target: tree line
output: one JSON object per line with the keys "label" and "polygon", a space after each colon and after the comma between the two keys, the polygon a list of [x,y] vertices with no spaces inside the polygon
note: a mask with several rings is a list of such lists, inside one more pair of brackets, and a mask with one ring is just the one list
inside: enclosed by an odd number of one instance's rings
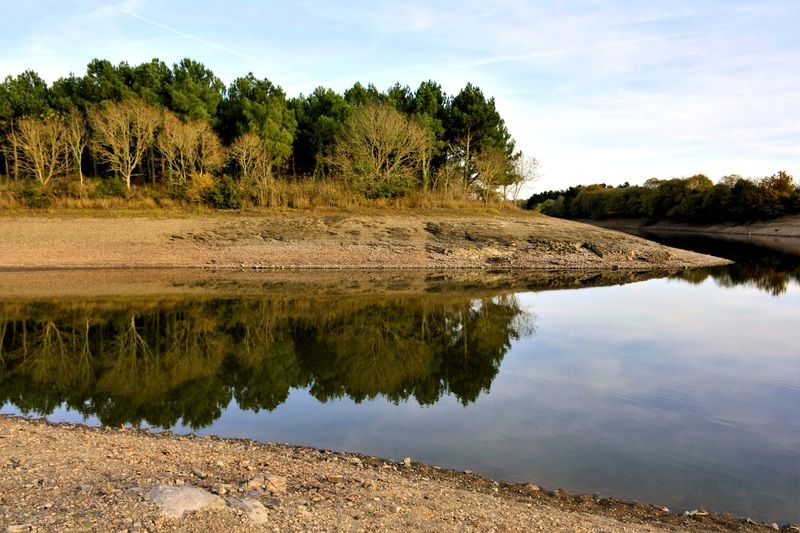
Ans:
{"label": "tree line", "polygon": [[534,194],[526,202],[526,209],[536,209],[547,215],[565,218],[586,218],[597,219],[620,218],[637,218],[655,221],[664,219],[691,223],[742,222],[772,218],[793,214],[800,214],[800,188],[794,182],[791,174],[781,171],[773,175],[758,179],[746,178],[736,175],[725,176],[716,183],[703,174],[667,180],[649,179],[642,185],[631,186],[629,182],[617,187],[600,184],[571,187],[565,190],[551,191]]}
{"label": "tree line", "polygon": [[81,196],[87,194],[126,195],[136,186],[167,193],[180,200],[212,203],[221,207],[238,207],[242,201],[269,206],[277,182],[328,181],[368,198],[390,198],[431,191],[461,191],[465,196],[486,201],[514,192],[535,173],[536,161],[519,153],[492,98],[487,98],[479,88],[469,83],[455,95],[447,95],[438,83],[426,80],[415,90],[398,82],[384,91],[358,82],[341,94],[324,86],[290,99],[278,85],[250,74],[236,79],[227,87],[204,64],[187,58],[170,67],[158,59],[138,65],[94,59],[83,76],[69,75],[49,84],[31,70],[5,78],[0,89],[0,169],[11,182],[26,184],[25,195],[32,202],[54,192]]}

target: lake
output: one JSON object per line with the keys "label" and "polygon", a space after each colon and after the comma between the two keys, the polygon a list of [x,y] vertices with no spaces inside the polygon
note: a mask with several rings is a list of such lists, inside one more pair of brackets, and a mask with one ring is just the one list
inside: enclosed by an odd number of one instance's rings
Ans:
{"label": "lake", "polygon": [[0,413],[45,416],[51,420],[164,429],[352,451],[400,460],[404,457],[510,481],[529,481],[545,487],[645,501],[679,511],[698,508],[776,522],[800,521],[800,270],[798,258],[738,244],[683,240],[681,245],[739,260],[730,267],[696,270],[624,284],[613,278],[584,277],[581,281],[519,286],[463,284],[456,288],[409,290],[400,273],[393,283],[407,289],[330,294],[289,286],[231,294],[198,291],[153,295],[0,297]]}

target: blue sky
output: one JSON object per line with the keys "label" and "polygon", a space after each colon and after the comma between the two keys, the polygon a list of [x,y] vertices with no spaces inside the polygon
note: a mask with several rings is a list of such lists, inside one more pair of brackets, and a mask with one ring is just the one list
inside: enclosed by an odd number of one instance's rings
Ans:
{"label": "blue sky", "polygon": [[613,183],[705,173],[714,179],[732,173],[759,177],[783,169],[800,179],[800,0],[728,1],[431,1],[268,2],[229,0],[225,2],[128,0],[120,2],[0,0],[0,76],[15,75],[30,67],[50,82],[71,72],[83,74],[87,63],[94,57],[136,64],[157,57],[171,64],[186,56],[201,61],[227,83],[251,71],[282,86],[292,96],[321,85],[342,91],[358,80],[386,88],[397,80],[414,88],[423,80],[435,79],[452,95],[470,80],[494,98],[519,148],[541,160],[541,176],[533,191],[601,181]]}

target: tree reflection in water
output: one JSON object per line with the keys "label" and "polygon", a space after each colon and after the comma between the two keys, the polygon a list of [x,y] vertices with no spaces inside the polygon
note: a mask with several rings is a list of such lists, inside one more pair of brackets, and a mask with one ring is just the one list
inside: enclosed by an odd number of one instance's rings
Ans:
{"label": "tree reflection in water", "polygon": [[0,303],[0,405],[10,403],[25,413],[50,414],[62,404],[87,416],[96,416],[104,425],[139,424],[168,428],[179,422],[198,430],[218,419],[233,398],[243,410],[273,410],[286,401],[291,389],[306,389],[320,402],[346,397],[358,402],[382,396],[396,403],[412,398],[422,405],[432,404],[445,395],[453,395],[466,406],[488,391],[512,340],[533,333],[533,316],[522,309],[514,295],[478,298],[431,296],[413,298],[337,300],[268,297],[237,299],[186,298],[163,300]]}

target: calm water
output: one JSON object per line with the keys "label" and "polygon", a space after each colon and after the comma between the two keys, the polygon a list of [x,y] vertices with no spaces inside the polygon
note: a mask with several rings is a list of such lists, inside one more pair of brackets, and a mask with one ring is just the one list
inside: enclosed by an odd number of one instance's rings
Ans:
{"label": "calm water", "polygon": [[115,425],[120,423],[356,451],[398,459],[403,457],[476,472],[504,480],[531,481],[544,486],[642,500],[679,510],[700,508],[780,522],[800,520],[800,273],[797,259],[734,246],[742,264],[618,286],[489,295],[457,293],[338,298],[292,294],[240,298],[190,297],[0,302],[0,412],[47,416],[51,419]]}

